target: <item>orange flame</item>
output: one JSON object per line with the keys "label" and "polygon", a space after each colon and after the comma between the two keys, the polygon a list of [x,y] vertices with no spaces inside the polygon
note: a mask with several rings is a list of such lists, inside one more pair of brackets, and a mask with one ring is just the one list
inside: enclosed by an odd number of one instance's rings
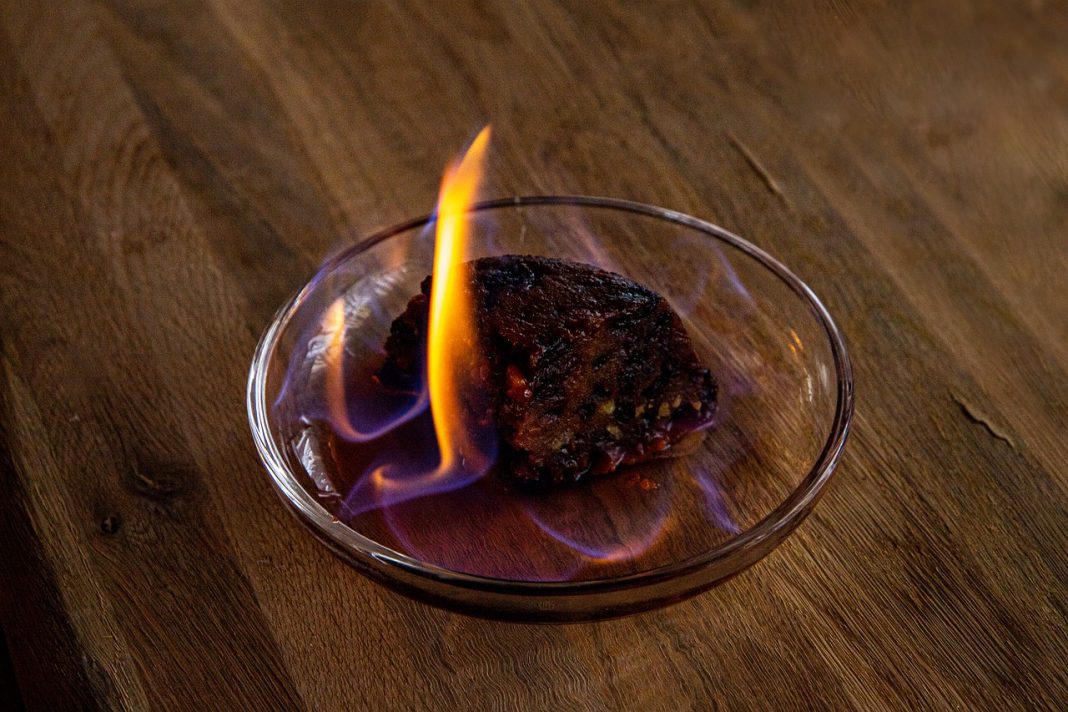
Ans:
{"label": "orange flame", "polygon": [[475,198],[480,180],[482,163],[489,137],[488,125],[478,135],[465,155],[445,171],[438,202],[427,342],[427,385],[432,419],[440,455],[438,467],[416,475],[387,464],[376,467],[367,478],[375,497],[406,499],[462,486],[485,473],[491,464],[492,453],[484,452],[478,441],[478,430],[463,399],[473,382],[472,368],[477,345],[473,306],[465,261],[468,232],[467,214]]}
{"label": "orange flame", "polygon": [[345,403],[345,389],[343,381],[343,366],[345,331],[346,333],[344,299],[340,296],[329,308],[324,316],[321,329],[326,338],[325,361],[328,365],[325,372],[325,388],[331,421],[344,437],[357,439],[363,439],[349,419]]}
{"label": "orange flame", "polygon": [[478,449],[470,440],[465,421],[461,390],[464,382],[470,379],[466,366],[470,363],[469,354],[476,343],[474,313],[464,260],[468,231],[466,214],[477,193],[483,160],[490,133],[488,125],[478,134],[466,154],[446,171],[439,194],[432,287],[430,296],[427,350],[427,378],[432,418],[441,455],[440,471],[449,472],[466,456],[474,456]]}

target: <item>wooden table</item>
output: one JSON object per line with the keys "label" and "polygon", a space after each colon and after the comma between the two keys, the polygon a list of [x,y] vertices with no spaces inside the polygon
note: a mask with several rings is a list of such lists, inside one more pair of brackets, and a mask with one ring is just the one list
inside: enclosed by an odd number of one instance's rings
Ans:
{"label": "wooden table", "polygon": [[[1068,4],[1049,1],[827,2],[317,3],[252,0],[8,0],[0,17],[0,418],[3,633],[17,687],[0,700],[33,708],[277,709],[504,708],[526,709],[1059,708],[1068,705],[1068,191]],[[721,223],[779,256],[814,287],[840,321],[853,352],[859,400],[854,431],[832,489],[798,532],[759,565],[715,590],[666,610],[599,624],[537,627],[481,621],[414,603],[365,580],[319,545],[280,505],[254,453],[245,418],[244,380],[254,344],[273,311],[332,248],[431,207],[443,165],[486,120],[495,126],[489,194],[564,192],[604,194],[660,204]]]}

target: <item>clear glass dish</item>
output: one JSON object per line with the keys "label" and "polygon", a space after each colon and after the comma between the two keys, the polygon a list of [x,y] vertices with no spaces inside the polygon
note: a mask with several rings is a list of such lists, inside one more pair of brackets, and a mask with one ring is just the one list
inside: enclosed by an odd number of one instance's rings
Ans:
{"label": "clear glass dish", "polygon": [[[328,260],[318,275],[281,308],[257,345],[248,383],[248,413],[257,449],[281,498],[309,529],[346,561],[371,578],[417,599],[469,614],[521,621],[572,621],[617,616],[669,604],[705,590],[753,564],[781,542],[813,508],[830,479],[844,447],[853,411],[852,372],[843,339],[827,310],[803,282],[769,254],[715,225],[671,210],[622,200],[581,196],[530,196],[482,202],[471,208],[474,257],[498,254],[536,254],[590,263],[623,274],[665,296],[682,317],[698,351],[720,382],[719,407],[714,424],[693,451],[543,494],[512,488],[493,474],[459,488],[358,511],[349,506],[350,468],[329,424],[323,359],[332,346],[342,348],[347,370],[368,368],[378,361],[390,325],[431,269],[433,250],[432,217],[421,217],[383,231]],[[399,412],[416,413],[426,402],[399,404]],[[344,315],[343,331],[328,315]]]}

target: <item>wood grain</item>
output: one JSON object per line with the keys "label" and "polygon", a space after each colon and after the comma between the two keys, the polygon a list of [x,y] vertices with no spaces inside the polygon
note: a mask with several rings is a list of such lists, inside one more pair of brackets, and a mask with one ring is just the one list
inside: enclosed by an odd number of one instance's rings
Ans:
{"label": "wood grain", "polygon": [[[2,623],[22,701],[32,710],[95,707],[131,709],[776,708],[1064,708],[1068,697],[1068,294],[1068,6],[1057,2],[819,3],[277,2],[262,0],[8,0],[0,16],[0,396]],[[656,203],[708,218],[766,247],[811,283],[840,321],[854,354],[860,406],[836,484],[801,529],[760,565],[707,594],[663,611],[594,625],[526,627],[470,619],[409,602],[361,578],[316,543],[279,505],[255,457],[244,416],[242,384],[255,341],[275,307],[310,275],[322,256],[367,232],[427,210],[446,160],[486,120],[496,127],[490,182],[496,194],[563,192],[605,194]]]}

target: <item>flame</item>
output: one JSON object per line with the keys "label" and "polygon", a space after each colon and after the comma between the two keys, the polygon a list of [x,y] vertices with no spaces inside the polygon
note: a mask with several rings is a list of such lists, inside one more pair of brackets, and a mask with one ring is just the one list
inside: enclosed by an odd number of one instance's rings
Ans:
{"label": "flame", "polygon": [[469,355],[476,340],[474,313],[464,260],[468,231],[466,214],[476,195],[480,180],[482,163],[490,133],[488,125],[479,133],[462,159],[446,171],[439,195],[427,346],[427,378],[432,418],[441,456],[440,471],[453,471],[466,457],[476,457],[480,450],[470,437],[461,390],[468,379]]}
{"label": "flame", "polygon": [[[440,459],[436,468],[419,471],[398,461],[377,464],[351,491],[346,500],[346,507],[351,514],[463,487],[485,474],[492,465],[495,453],[494,433],[470,414],[468,399],[477,387],[473,379],[477,350],[477,334],[466,257],[469,228],[468,213],[477,193],[490,132],[488,125],[477,136],[464,156],[445,171],[439,195],[435,225],[435,249],[428,320],[426,393]],[[343,403],[330,408],[332,420],[343,424]]]}
{"label": "flame", "polygon": [[[527,499],[481,478],[491,469],[498,446],[495,429],[472,404],[478,402],[478,334],[468,261],[473,255],[470,213],[478,192],[490,131],[486,126],[473,141],[468,151],[444,171],[433,222],[435,245],[428,313],[425,373],[417,393],[387,394],[361,367],[361,356],[378,348],[377,331],[361,327],[388,317],[377,297],[396,284],[385,281],[369,290],[350,290],[326,307],[300,363],[317,373],[321,369],[325,400],[315,402],[316,419],[326,417],[338,438],[333,455],[345,476],[339,478],[340,517],[351,518],[373,511],[401,545],[400,550],[458,571],[525,580],[570,580],[583,569],[637,560],[677,529],[669,491],[661,491],[653,479],[604,479],[593,498],[606,525],[590,527],[589,494],[577,489]],[[729,533],[739,532],[715,483],[698,476],[712,521]],[[611,257],[582,223],[572,228],[589,260],[611,269]],[[397,268],[408,261],[403,246],[385,256],[385,264]],[[312,463],[307,470],[320,470],[328,487],[333,475],[323,463]],[[518,554],[520,546],[530,545],[531,558]],[[736,278],[728,262],[723,261],[728,275]],[[305,382],[291,371],[287,378]],[[801,339],[791,332],[798,347]]]}
{"label": "flame", "polygon": [[326,407],[330,422],[338,434],[350,442],[366,442],[375,440],[398,426],[411,420],[425,410],[427,404],[425,391],[414,400],[385,410],[377,419],[363,412],[358,424],[354,418],[345,381],[345,353],[348,330],[345,297],[338,297],[326,311],[320,324],[321,342],[321,359],[324,366],[324,387]]}
{"label": "flame", "polygon": [[724,489],[716,475],[707,468],[698,468],[695,474],[697,484],[704,493],[708,518],[721,530],[733,535],[739,534],[742,530],[730,513],[724,494]]}
{"label": "flame", "polygon": [[326,338],[325,359],[328,366],[325,372],[325,387],[328,408],[332,423],[342,431],[343,436],[348,437],[358,436],[360,440],[364,439],[352,424],[349,419],[345,401],[345,391],[343,381],[343,366],[345,329],[345,310],[343,298],[338,298],[327,311],[323,318],[322,331]]}

